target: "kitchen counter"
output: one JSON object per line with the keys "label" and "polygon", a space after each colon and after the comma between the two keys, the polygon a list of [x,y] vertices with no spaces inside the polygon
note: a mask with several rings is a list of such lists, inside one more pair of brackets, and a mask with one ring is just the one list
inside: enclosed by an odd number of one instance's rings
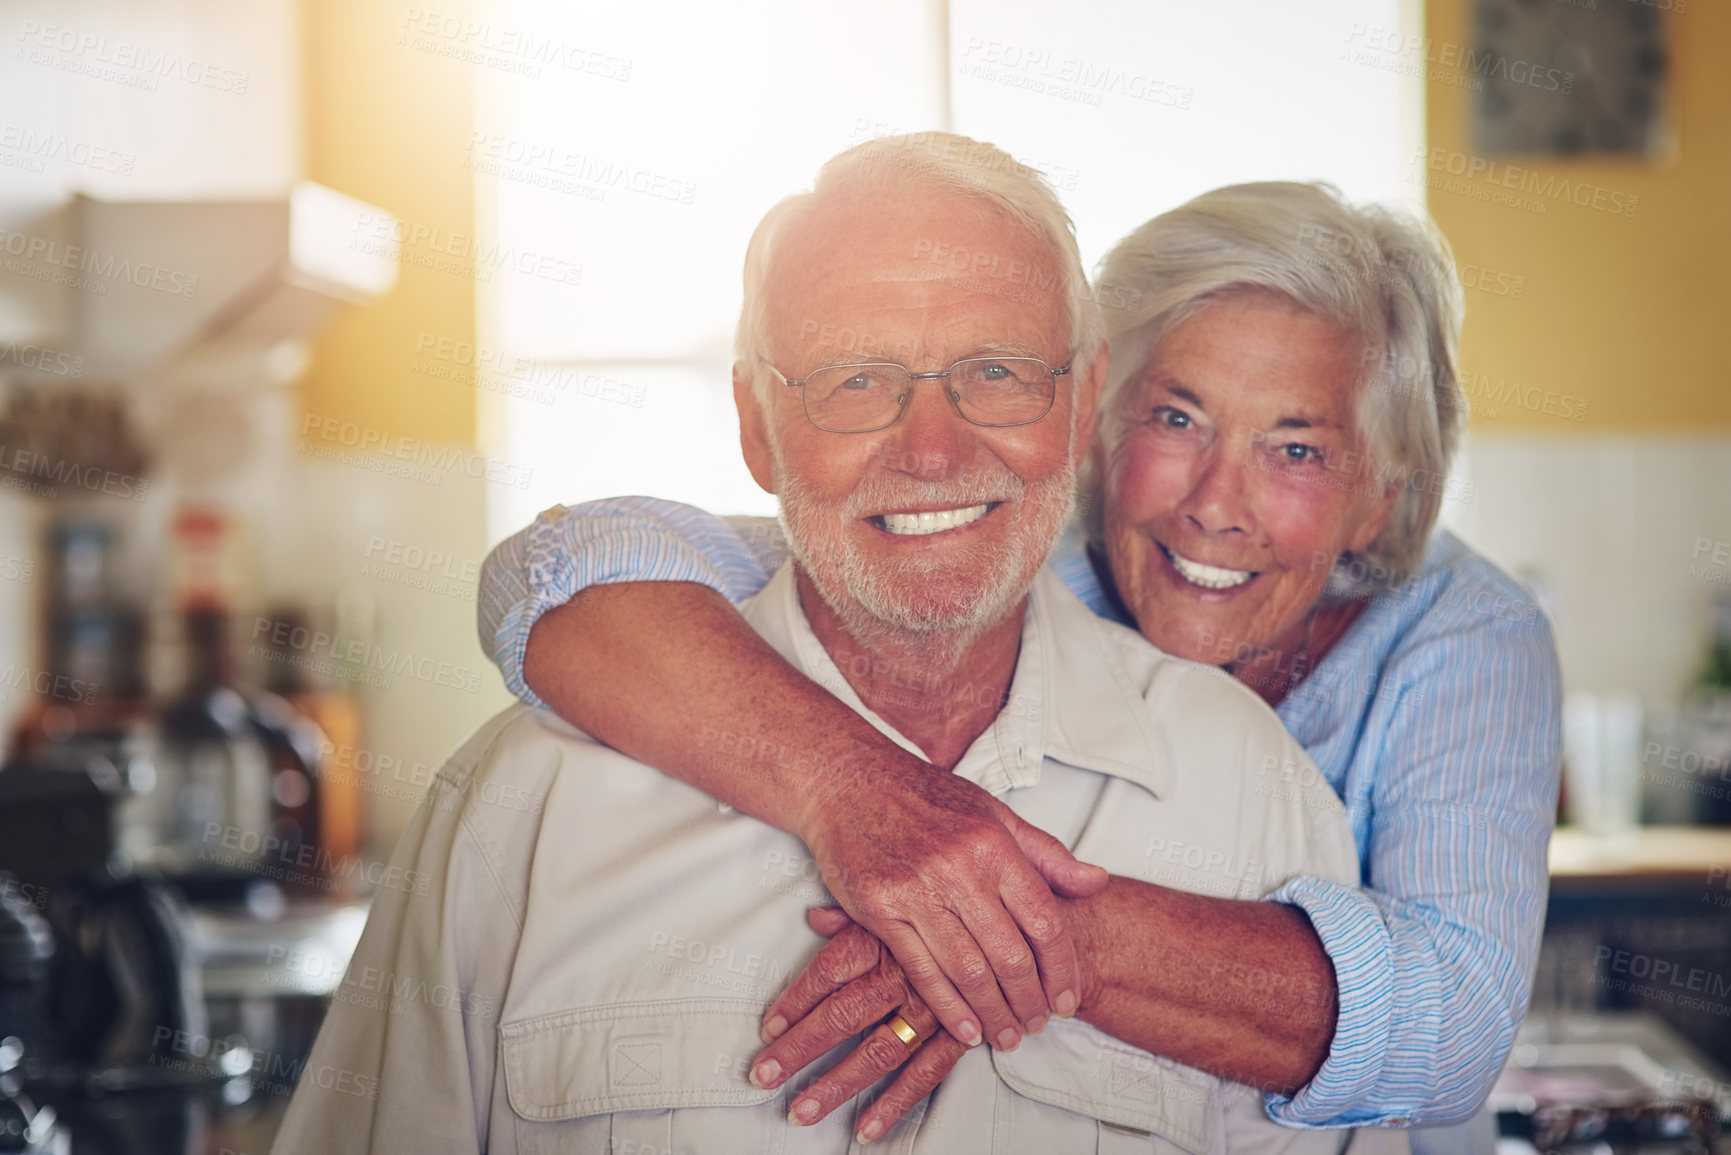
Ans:
{"label": "kitchen counter", "polygon": [[1696,881],[1702,878],[1723,891],[1731,904],[1731,827],[1657,826],[1637,828],[1627,836],[1607,838],[1589,835],[1577,828],[1558,827],[1549,847],[1549,869],[1553,884],[1568,886],[1601,882]]}

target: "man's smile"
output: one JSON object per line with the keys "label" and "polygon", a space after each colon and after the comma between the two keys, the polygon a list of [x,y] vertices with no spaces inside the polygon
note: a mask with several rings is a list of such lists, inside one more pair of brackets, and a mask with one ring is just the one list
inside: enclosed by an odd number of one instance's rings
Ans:
{"label": "man's smile", "polygon": [[976,522],[998,507],[1002,502],[990,502],[959,508],[911,512],[891,512],[867,517],[867,521],[884,532],[898,536],[925,536],[961,528]]}

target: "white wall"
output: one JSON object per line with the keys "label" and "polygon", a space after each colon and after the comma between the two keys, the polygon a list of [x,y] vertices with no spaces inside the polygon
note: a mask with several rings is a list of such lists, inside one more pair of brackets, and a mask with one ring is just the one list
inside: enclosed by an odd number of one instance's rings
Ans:
{"label": "white wall", "polygon": [[[150,200],[266,196],[285,192],[300,170],[300,88],[297,5],[291,0],[254,0],[232,5],[214,0],[81,0],[53,3],[20,0],[0,8],[0,229],[32,231],[44,215],[77,191],[97,198]],[[48,291],[40,282],[0,272],[0,340],[51,340],[77,299]]]}
{"label": "white wall", "polygon": [[1558,437],[1477,433],[1467,440],[1465,474],[1474,488],[1471,502],[1451,504],[1450,517],[1459,534],[1509,571],[1535,582],[1552,612],[1566,688],[1593,691],[1631,690],[1649,698],[1676,697],[1703,661],[1710,630],[1710,606],[1715,593],[1731,588],[1731,567],[1724,563],[1731,541],[1731,438],[1724,435],[1607,435]]}

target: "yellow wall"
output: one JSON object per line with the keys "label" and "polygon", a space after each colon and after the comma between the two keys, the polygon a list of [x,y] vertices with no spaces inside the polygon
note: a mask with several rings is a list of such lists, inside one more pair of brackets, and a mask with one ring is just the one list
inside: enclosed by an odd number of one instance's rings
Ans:
{"label": "yellow wall", "polygon": [[[476,442],[476,390],[471,386],[436,379],[416,371],[416,349],[426,333],[455,342],[475,340],[475,284],[462,259],[443,256],[438,249],[461,253],[474,236],[474,203],[471,174],[465,165],[473,119],[471,66],[405,44],[405,5],[393,0],[304,0],[306,177],[389,210],[407,224],[429,230],[424,239],[403,246],[398,285],[391,295],[371,307],[345,309],[319,337],[310,369],[301,383],[303,413],[357,424],[390,437],[402,436],[471,448]],[[441,4],[443,15],[461,15],[462,3]],[[413,263],[416,256],[445,268]]]}
{"label": "yellow wall", "polygon": [[[1447,173],[1427,165],[1429,209],[1454,246],[1458,264],[1508,275],[1491,281],[1493,291],[1468,289],[1462,365],[1479,387],[1472,427],[1488,431],[1678,430],[1731,428],[1731,72],[1723,58],[1731,43],[1731,4],[1721,0],[1681,0],[1682,11],[1669,12],[1671,155],[1658,161],[1529,159],[1540,180],[1553,176],[1605,188],[1604,205],[1639,197],[1633,218],[1553,200],[1543,215],[1435,186]],[[1427,81],[1429,146],[1471,156],[1470,92]],[[1472,0],[1427,0],[1427,32],[1434,45],[1471,45]],[[1586,401],[1584,421],[1574,421],[1561,401],[1545,405],[1542,391]],[[1487,399],[1504,380],[1525,390],[1528,405]],[[1597,0],[1599,12],[1609,14],[1638,0]],[[1515,278],[1525,278],[1521,300],[1495,294],[1513,287]],[[1468,182],[1475,188],[1496,188],[1481,175]],[[1529,157],[1486,158],[1526,166]]]}

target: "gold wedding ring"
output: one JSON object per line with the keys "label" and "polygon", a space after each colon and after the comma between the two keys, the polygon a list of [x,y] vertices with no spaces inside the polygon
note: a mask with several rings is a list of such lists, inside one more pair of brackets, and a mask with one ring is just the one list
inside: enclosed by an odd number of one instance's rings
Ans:
{"label": "gold wedding ring", "polygon": [[886,1021],[886,1025],[899,1037],[910,1054],[916,1051],[922,1043],[918,1034],[899,1012],[895,1012]]}

